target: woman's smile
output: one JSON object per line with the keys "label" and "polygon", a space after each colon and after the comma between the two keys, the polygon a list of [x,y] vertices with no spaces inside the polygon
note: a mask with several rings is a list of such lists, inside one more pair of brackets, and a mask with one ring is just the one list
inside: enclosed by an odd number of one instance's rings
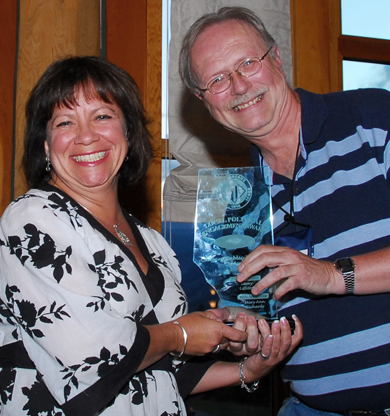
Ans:
{"label": "woman's smile", "polygon": [[72,156],[73,157],[71,158],[77,162],[84,162],[91,163],[99,161],[103,159],[104,159],[108,152],[106,151],[102,151],[94,153],[84,155]]}

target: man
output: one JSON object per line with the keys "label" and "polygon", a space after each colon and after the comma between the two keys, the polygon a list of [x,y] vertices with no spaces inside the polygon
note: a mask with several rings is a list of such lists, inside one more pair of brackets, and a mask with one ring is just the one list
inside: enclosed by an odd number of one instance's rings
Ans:
{"label": "man", "polygon": [[[259,270],[267,266],[274,269],[252,289],[255,295],[276,282],[280,283],[274,297],[286,301],[283,311],[287,316],[294,313],[301,318],[304,329],[304,339],[299,349],[286,364],[282,374],[285,381],[290,381],[294,397],[287,401],[281,411],[283,415],[318,415],[320,410],[326,414],[363,415],[390,415],[390,174],[389,114],[390,93],[380,90],[362,90],[319,95],[300,89],[294,90],[286,82],[277,45],[260,20],[246,8],[223,8],[216,13],[204,16],[191,27],[183,41],[180,57],[180,69],[184,82],[205,105],[214,119],[230,130],[238,133],[253,144],[254,163],[269,167],[273,173],[272,195],[273,199],[275,241],[289,241],[284,245],[261,246],[249,255],[240,266],[238,280],[243,281]],[[301,253],[302,243],[307,252],[313,256]]]}

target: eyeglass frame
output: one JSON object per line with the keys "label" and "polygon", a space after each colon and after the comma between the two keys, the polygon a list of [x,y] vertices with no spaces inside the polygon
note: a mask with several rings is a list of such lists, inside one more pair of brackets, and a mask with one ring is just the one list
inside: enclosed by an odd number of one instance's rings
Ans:
{"label": "eyeglass frame", "polygon": [[[232,83],[232,76],[236,71],[241,76],[248,78],[252,76],[261,71],[262,67],[262,62],[273,48],[274,46],[273,44],[262,57],[256,57],[248,58],[244,60],[238,65],[236,69],[228,74],[227,75],[229,82],[227,88],[221,91],[213,93],[210,89],[209,85],[219,77],[217,76],[226,75],[226,73],[224,73],[220,74],[212,79],[207,83],[206,88],[202,89],[198,87],[198,91],[204,92],[209,91],[211,94],[216,95],[221,93],[224,92],[229,89]],[[239,70],[239,69],[244,63],[253,59],[257,59],[260,64],[260,69],[252,74],[247,76],[247,75],[242,74]]]}

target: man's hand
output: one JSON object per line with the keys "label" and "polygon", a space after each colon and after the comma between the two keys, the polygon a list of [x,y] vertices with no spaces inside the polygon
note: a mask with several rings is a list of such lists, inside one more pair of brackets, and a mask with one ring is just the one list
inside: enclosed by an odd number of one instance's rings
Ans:
{"label": "man's hand", "polygon": [[274,299],[279,299],[288,292],[292,291],[296,289],[301,289],[316,295],[341,294],[345,294],[345,285],[343,277],[335,268],[331,262],[314,259],[293,249],[286,247],[267,245],[263,245],[258,247],[244,259],[238,268],[240,273],[237,277],[237,282],[243,282],[266,267],[272,269],[269,274],[260,280],[252,289],[252,294],[257,295],[267,288],[276,285],[277,288],[274,294]]}

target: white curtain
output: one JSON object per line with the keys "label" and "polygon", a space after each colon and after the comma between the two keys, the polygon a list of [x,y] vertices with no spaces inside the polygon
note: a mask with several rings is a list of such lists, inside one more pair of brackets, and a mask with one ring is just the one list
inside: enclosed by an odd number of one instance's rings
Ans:
{"label": "white curtain", "polygon": [[287,79],[291,82],[292,78],[290,4],[290,0],[171,0],[171,19],[170,23],[171,37],[169,49],[168,85],[169,100],[168,113],[169,129],[168,133],[169,141],[169,151],[172,157],[179,161],[180,166],[171,171],[165,182],[163,198],[163,221],[184,222],[193,222],[195,218],[195,209],[198,169],[205,167],[222,167],[231,166],[231,160],[249,163],[249,143],[244,139],[226,130],[212,119],[201,100],[190,94],[180,79],[178,68],[178,57],[182,40],[187,30],[196,19],[207,13],[213,12],[224,6],[241,6],[252,10],[262,19],[267,29],[275,39],[280,49],[283,68],[287,75]]}

